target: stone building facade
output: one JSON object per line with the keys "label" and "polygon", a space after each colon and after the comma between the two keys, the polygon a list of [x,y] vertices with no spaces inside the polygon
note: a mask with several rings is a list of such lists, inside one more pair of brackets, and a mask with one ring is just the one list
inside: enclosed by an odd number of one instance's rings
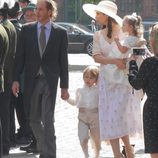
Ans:
{"label": "stone building facade", "polygon": [[134,12],[138,13],[137,14],[141,15],[142,19],[147,20],[158,20],[158,0],[116,0],[116,2],[118,5],[119,11],[118,9],[118,13],[122,18],[125,15],[130,14]]}
{"label": "stone building facade", "polygon": [[[141,16],[143,20],[158,20],[158,0],[115,0],[117,5],[118,5],[119,11],[118,9],[118,14],[122,17],[125,15],[135,12]],[[85,14],[83,13],[82,9],[82,5],[84,2],[84,0],[56,0],[56,1],[58,4],[59,11],[57,21],[77,22],[85,23],[84,22]]]}

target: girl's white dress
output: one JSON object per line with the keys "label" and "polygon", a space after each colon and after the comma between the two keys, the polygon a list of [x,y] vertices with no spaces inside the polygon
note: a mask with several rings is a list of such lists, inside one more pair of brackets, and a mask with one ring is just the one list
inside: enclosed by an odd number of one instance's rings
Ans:
{"label": "girl's white dress", "polygon": [[[112,64],[105,65],[104,69],[106,72],[105,76],[106,80],[110,82],[110,83],[114,82],[113,83],[123,84],[122,83],[127,85],[129,84],[128,81],[128,64],[129,64],[127,61],[127,68],[124,70],[120,70],[116,65]],[[130,49],[125,53],[121,53],[118,49],[118,48],[114,41],[111,45],[112,45],[110,52],[108,55],[110,57],[114,58],[118,58],[122,59],[129,58],[133,52],[132,53],[132,48],[137,46],[139,39],[138,37],[134,36],[127,36],[123,38],[121,42],[123,46],[124,46],[126,47]],[[142,62],[142,58],[140,55],[139,60],[137,58],[138,65],[140,65],[141,60]]]}
{"label": "girl's white dress", "polygon": [[[137,133],[141,133],[142,129],[141,114],[141,109],[140,105],[141,101],[141,93],[138,91],[134,91],[134,95],[133,92],[132,94],[133,90],[128,82],[128,78],[123,71],[124,70],[117,69],[118,71],[116,76],[113,76],[110,71],[113,70],[114,65],[101,65],[100,67],[99,84],[98,82],[99,88],[99,114],[100,128],[100,132],[101,140],[107,140],[112,139],[119,138],[123,136],[136,134]],[[121,56],[120,55],[117,46],[115,42],[109,43],[104,39],[103,35],[102,30],[96,32],[94,36],[93,51],[93,56],[97,54],[101,54],[107,57],[115,55],[116,58]]]}

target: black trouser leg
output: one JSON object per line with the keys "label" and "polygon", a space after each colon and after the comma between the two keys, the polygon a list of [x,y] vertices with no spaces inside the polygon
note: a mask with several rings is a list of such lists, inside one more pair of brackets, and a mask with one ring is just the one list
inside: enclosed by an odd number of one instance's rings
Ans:
{"label": "black trouser leg", "polygon": [[9,153],[10,146],[9,142],[10,144],[10,139],[9,135],[10,131],[10,104],[11,90],[9,84],[8,85],[6,88],[5,92],[0,94],[0,116],[1,120],[2,132],[3,150],[3,154],[6,155],[10,154]]}
{"label": "black trouser leg", "polygon": [[2,134],[1,123],[1,119],[0,121],[0,158],[2,158],[3,153],[1,152],[3,152],[2,147]]}
{"label": "black trouser leg", "polygon": [[13,95],[11,97],[10,110],[10,139],[13,143],[15,140],[15,128],[16,130],[15,125],[15,113],[14,109],[16,102],[16,101]]}
{"label": "black trouser leg", "polygon": [[17,101],[15,107],[16,111],[17,119],[19,123],[20,128],[19,131],[21,135],[22,136],[26,137],[30,137],[31,133],[30,125],[29,124],[29,120],[27,118],[27,113],[25,112],[25,108],[23,102],[23,94],[21,93],[19,93],[19,98],[18,96]]}

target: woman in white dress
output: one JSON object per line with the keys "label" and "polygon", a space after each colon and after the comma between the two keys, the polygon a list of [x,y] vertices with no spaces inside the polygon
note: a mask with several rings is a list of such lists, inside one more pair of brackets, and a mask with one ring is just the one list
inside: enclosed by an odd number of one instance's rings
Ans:
{"label": "woman in white dress", "polygon": [[[110,140],[113,152],[115,158],[120,158],[124,156],[120,152],[120,146],[119,139],[121,138],[125,146],[127,158],[134,158],[134,152],[129,140],[129,135],[132,135],[141,132],[142,128],[141,121],[141,111],[140,106],[141,98],[138,91],[132,94],[132,89],[130,85],[127,81],[127,76],[125,76],[125,81],[117,82],[117,78],[120,76],[114,76],[110,75],[110,67],[117,66],[118,71],[123,71],[126,67],[126,63],[124,59],[118,57],[116,52],[120,53],[114,39],[117,36],[120,40],[122,37],[122,32],[121,30],[122,20],[117,14],[117,8],[116,4],[112,2],[107,0],[103,0],[97,5],[91,4],[87,4],[83,5],[83,10],[90,16],[95,19],[100,24],[104,27],[102,30],[96,32],[94,36],[93,51],[93,57],[95,62],[100,63],[99,88],[99,110],[100,132],[101,140]],[[111,57],[111,53],[115,52],[116,57]],[[108,65],[109,69],[106,68]]]}

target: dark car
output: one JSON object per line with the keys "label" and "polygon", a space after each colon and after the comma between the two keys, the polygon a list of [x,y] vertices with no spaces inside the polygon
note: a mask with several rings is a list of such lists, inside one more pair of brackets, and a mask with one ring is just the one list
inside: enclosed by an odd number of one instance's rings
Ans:
{"label": "dark car", "polygon": [[56,24],[57,24],[65,28],[66,28],[68,34],[69,42],[68,49],[68,53],[89,53],[87,54],[92,55],[93,38],[94,33],[91,30],[84,26],[80,24],[72,23],[60,22],[56,22]]}

